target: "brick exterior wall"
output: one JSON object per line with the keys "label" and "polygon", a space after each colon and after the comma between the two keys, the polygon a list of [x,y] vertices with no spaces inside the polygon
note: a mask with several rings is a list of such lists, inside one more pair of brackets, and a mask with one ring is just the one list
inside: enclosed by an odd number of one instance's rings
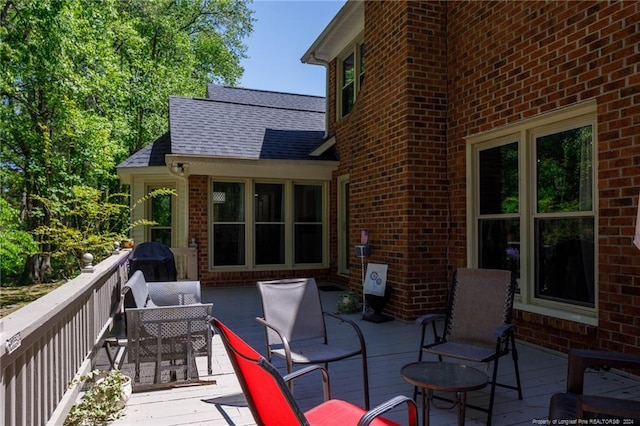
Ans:
{"label": "brick exterior wall", "polygon": [[[520,338],[560,351],[572,347],[597,346],[607,349],[637,350],[640,346],[640,252],[631,245],[640,178],[640,64],[640,2],[428,2],[398,1],[365,3],[366,78],[352,112],[342,120],[335,120],[337,62],[330,64],[329,127],[335,131],[341,165],[335,176],[350,174],[351,196],[350,214],[351,242],[358,243],[360,230],[368,228],[374,251],[369,261],[389,264],[388,284],[396,290],[389,306],[397,317],[410,320],[426,310],[444,307],[447,284],[455,268],[466,265],[467,249],[466,208],[466,146],[463,138],[594,98],[598,105],[598,251],[599,325],[595,327],[522,311],[514,313]],[[350,287],[361,289],[360,261],[352,255]],[[332,197],[331,213],[337,211],[336,200]],[[331,232],[336,236],[338,227],[333,219]],[[336,254],[336,241],[332,239],[332,253]]]}
{"label": "brick exterior wall", "polygon": [[[446,297],[448,222],[448,196],[446,154],[446,43],[444,29],[445,6],[435,1],[409,5],[404,2],[368,2],[365,6],[365,36],[366,54],[365,79],[351,114],[336,121],[336,80],[337,60],[330,65],[330,88],[328,118],[332,129],[336,131],[336,145],[340,158],[340,169],[333,175],[337,177],[348,173],[350,181],[350,247],[359,242],[361,229],[369,230],[372,254],[368,262],[388,264],[387,285],[391,286],[394,292],[388,307],[398,317],[408,319],[429,308],[442,306]],[[350,269],[350,287],[358,292],[362,289],[360,260],[351,252]],[[336,223],[332,222],[332,234],[337,233]],[[337,206],[332,203],[331,212],[337,211]]]}
{"label": "brick exterior wall", "polygon": [[[448,2],[448,45],[449,111],[447,139],[450,149],[450,174],[452,205],[452,221],[460,225],[453,228],[452,245],[461,247],[465,239],[465,137],[587,100],[597,99],[598,131],[598,250],[599,326],[595,327],[524,312],[516,312],[518,335],[526,340],[558,350],[576,346],[594,346],[606,349],[637,351],[640,346],[640,252],[631,245],[640,179],[640,28],[640,4],[636,2]],[[464,262],[464,253],[452,252],[452,263]]]}

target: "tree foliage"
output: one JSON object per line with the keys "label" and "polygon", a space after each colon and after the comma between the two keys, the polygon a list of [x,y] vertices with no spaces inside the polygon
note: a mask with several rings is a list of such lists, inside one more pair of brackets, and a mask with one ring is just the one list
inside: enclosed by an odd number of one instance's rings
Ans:
{"label": "tree foliage", "polygon": [[5,283],[8,277],[14,277],[22,272],[25,257],[37,253],[37,247],[31,235],[27,232],[23,230],[19,218],[19,212],[11,207],[6,200],[0,198],[0,282]]}
{"label": "tree foliage", "polygon": [[174,189],[163,188],[154,190],[135,202],[130,207],[127,194],[118,194],[106,195],[94,188],[83,186],[71,187],[71,195],[62,199],[57,198],[51,199],[34,196],[41,206],[34,214],[50,217],[48,224],[39,226],[33,232],[40,242],[44,251],[40,253],[43,258],[51,259],[51,264],[46,266],[58,271],[68,278],[77,270],[82,267],[81,258],[85,252],[93,253],[97,261],[111,253],[114,248],[113,244],[124,239],[128,231],[133,227],[156,224],[151,221],[142,219],[123,227],[123,224],[130,214],[132,210],[151,198],[164,195],[177,195]]}
{"label": "tree foliage", "polygon": [[[124,159],[167,131],[168,96],[202,96],[208,81],[234,85],[241,75],[240,61],[244,56],[243,38],[252,30],[251,12],[242,0],[0,0],[0,119],[1,126],[0,162],[3,194],[18,211],[28,231],[52,225],[52,217],[43,200],[74,200],[71,188],[82,186],[92,187],[106,194],[120,192],[115,166]],[[36,256],[29,261],[29,271],[34,281],[40,281],[49,263],[46,257]],[[41,239],[42,253],[52,252]]]}

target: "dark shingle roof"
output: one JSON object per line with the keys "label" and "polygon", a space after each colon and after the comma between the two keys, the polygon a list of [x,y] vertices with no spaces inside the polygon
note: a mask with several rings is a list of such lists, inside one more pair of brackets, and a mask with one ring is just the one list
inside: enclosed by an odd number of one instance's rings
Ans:
{"label": "dark shingle roof", "polygon": [[249,159],[334,160],[335,155],[325,155],[318,157],[309,157],[310,153],[324,142],[325,110],[324,98],[320,97],[208,85],[208,99],[169,97],[169,132],[124,161],[117,167],[140,167],[165,164],[164,154],[177,154]]}
{"label": "dark shingle roof", "polygon": [[207,84],[207,95],[209,99],[251,105],[269,106],[278,108],[293,109],[320,112],[325,112],[325,98],[323,97],[258,90],[232,87],[221,86],[213,84]]}
{"label": "dark shingle roof", "polygon": [[159,166],[165,166],[165,155],[172,153],[171,148],[171,139],[169,133],[166,133],[152,143],[142,148],[116,167],[136,167]]}
{"label": "dark shingle roof", "polygon": [[208,99],[191,99],[172,97],[170,101],[170,130],[172,142],[172,152],[176,154],[203,155],[233,158],[256,159],[310,159],[309,153],[323,142],[325,113],[303,110],[216,101]]}

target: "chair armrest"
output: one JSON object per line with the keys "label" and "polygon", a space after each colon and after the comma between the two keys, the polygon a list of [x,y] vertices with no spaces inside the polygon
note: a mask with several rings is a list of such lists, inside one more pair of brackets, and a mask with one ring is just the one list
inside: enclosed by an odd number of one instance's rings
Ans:
{"label": "chair armrest", "polygon": [[297,378],[315,371],[317,370],[320,371],[322,379],[324,401],[328,401],[330,398],[330,388],[328,371],[324,367],[317,365],[311,365],[295,371],[282,377],[287,384]]}
{"label": "chair armrest", "polygon": [[444,318],[446,316],[443,314],[426,314],[417,318],[415,322],[418,325],[425,326],[430,323]]}
{"label": "chair armrest", "polygon": [[360,329],[357,324],[353,321],[346,318],[340,315],[335,314],[327,312],[323,312],[324,315],[338,320],[344,322],[348,324],[353,328],[357,335],[359,340],[362,352],[362,356],[366,359],[366,345],[364,337]]}
{"label": "chair armrest", "polygon": [[622,418],[632,420],[640,419],[640,401],[588,395],[577,395],[576,414],[578,419],[584,419],[584,412],[591,413],[596,413],[600,415]]}
{"label": "chair armrest", "polygon": [[149,295],[154,304],[159,306],[187,305],[201,302],[201,296],[200,281],[173,281],[171,282],[151,282],[147,283],[148,287]]}
{"label": "chair armrest", "polygon": [[494,331],[494,336],[498,338],[502,338],[504,337],[513,330],[513,324],[502,324],[501,326],[497,327]]}
{"label": "chair armrest", "polygon": [[631,354],[609,351],[582,349],[574,349],[569,352],[567,378],[567,392],[578,394],[583,394],[584,376],[585,368],[600,368],[604,369],[615,368],[640,369],[640,355],[636,354]]}
{"label": "chair armrest", "polygon": [[270,351],[271,340],[269,337],[269,330],[273,331],[278,337],[280,341],[284,348],[287,365],[292,365],[291,351],[289,342],[285,335],[277,328],[268,323],[264,318],[260,317],[256,317],[256,320],[261,324],[266,327],[267,331],[267,351]]}
{"label": "chair armrest", "polygon": [[[446,318],[444,314],[431,313],[420,316],[416,319],[415,323],[422,327],[421,337],[419,349],[419,360],[422,360],[422,348],[425,347],[425,343],[427,331],[427,326],[431,324],[434,337],[434,342],[437,343],[442,341],[438,333],[436,325],[436,321]],[[444,330],[443,332],[443,339],[444,337]]]}
{"label": "chair armrest", "polygon": [[367,426],[379,416],[402,404],[406,404],[408,412],[408,425],[417,425],[417,407],[415,402],[411,399],[405,396],[397,396],[375,407],[362,416],[358,423],[358,426]]}

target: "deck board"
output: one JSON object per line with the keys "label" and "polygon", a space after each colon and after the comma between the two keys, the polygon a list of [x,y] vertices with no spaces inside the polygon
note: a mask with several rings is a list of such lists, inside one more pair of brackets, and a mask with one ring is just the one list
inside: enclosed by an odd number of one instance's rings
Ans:
{"label": "deck board", "polygon": [[[217,384],[148,392],[134,393],[130,398],[123,417],[112,424],[117,425],[229,425],[243,426],[255,424],[218,335],[213,338],[213,377],[206,376],[206,359],[197,359],[201,379],[215,379]],[[532,425],[534,419],[546,419],[550,395],[564,389],[566,382],[566,356],[546,351],[538,347],[518,342],[520,372],[523,385],[524,400],[518,400],[516,391],[497,387],[493,421],[493,425]],[[364,321],[356,314],[349,316],[361,327],[367,343],[371,400],[372,406],[399,394],[411,396],[414,389],[402,380],[399,373],[402,366],[417,359],[420,328],[414,324],[396,320],[379,324]],[[202,289],[203,301],[214,303],[214,315],[222,321],[261,353],[265,352],[264,331],[254,318],[262,314],[257,293],[253,287],[240,288]],[[330,364],[332,396],[363,406],[361,363],[359,358]],[[610,372],[587,372],[587,388],[593,393],[604,393],[609,396],[640,400],[640,380],[636,377]],[[296,399],[303,410],[320,403],[322,398],[319,378],[310,376],[295,384]],[[431,425],[453,425],[457,423],[455,410],[435,407],[431,411]],[[502,357],[499,374],[502,381],[515,383],[513,364],[509,357]],[[321,291],[324,309],[333,312],[340,291]],[[466,425],[486,424],[486,413],[467,408]],[[468,403],[481,405],[487,403],[489,387],[468,394]],[[328,322],[329,333],[339,333],[339,339],[349,343],[351,336],[346,327]],[[405,412],[395,410],[387,417],[404,424]],[[274,359],[274,364],[283,371],[284,363]]]}

